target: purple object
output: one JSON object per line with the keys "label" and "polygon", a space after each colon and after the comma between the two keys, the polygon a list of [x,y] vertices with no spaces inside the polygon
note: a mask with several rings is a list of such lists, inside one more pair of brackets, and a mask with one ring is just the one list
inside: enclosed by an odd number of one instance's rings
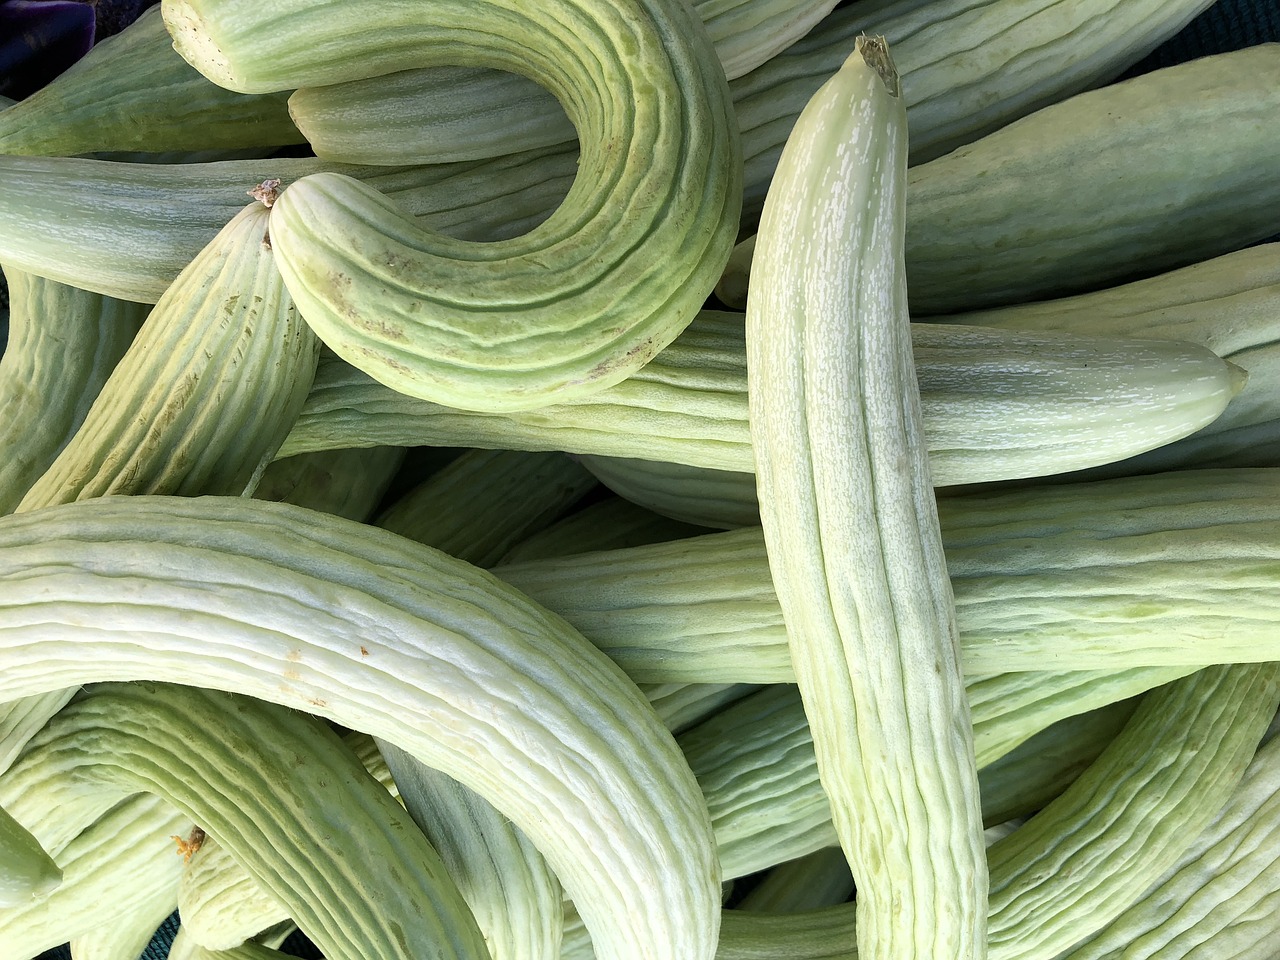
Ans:
{"label": "purple object", "polygon": [[16,99],[21,99],[43,86],[78,60],[91,48],[95,38],[96,20],[94,6],[70,0],[0,0],[0,94]]}

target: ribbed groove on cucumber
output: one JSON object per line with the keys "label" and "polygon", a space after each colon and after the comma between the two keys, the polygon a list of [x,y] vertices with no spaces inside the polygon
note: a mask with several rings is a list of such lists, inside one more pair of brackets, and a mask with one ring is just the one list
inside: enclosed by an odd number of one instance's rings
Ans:
{"label": "ribbed groove on cucumber", "polygon": [[544,84],[560,100],[582,137],[579,173],[564,202],[548,220],[520,238],[480,246],[426,232],[376,191],[348,178],[321,173],[291,184],[273,209],[272,244],[292,295],[316,332],[336,353],[401,392],[467,409],[508,410],[545,406],[551,396],[584,396],[620,380],[649,360],[687,325],[710,291],[736,234],[741,192],[740,152],[726,82],[701,25],[681,0],[560,0],[534,15],[514,0],[447,2],[385,9],[374,25],[361,12],[327,0],[295,0],[267,8],[240,0],[215,5],[196,0],[174,0],[163,7],[178,52],[217,82],[242,90],[266,91],[359,79],[424,65],[481,65],[518,71]]}
{"label": "ribbed groove on cucumber", "polygon": [[29,748],[31,755],[48,750],[79,789],[156,792],[227,846],[256,881],[274,893],[328,957],[358,960],[370,956],[408,958],[416,956],[416,944],[433,943],[442,956],[479,959],[486,954],[479,931],[434,851],[397,805],[319,719],[242,696],[168,684],[120,683],[95,686],[59,714]]}
{"label": "ribbed groove on cucumber", "polygon": [[[1201,471],[943,498],[940,513],[966,671],[975,674],[1048,668],[1082,670],[1276,660],[1274,585],[1280,559],[1280,520],[1275,503],[1276,470]],[[748,528],[670,543],[500,567],[494,572],[571,621],[639,680],[790,682],[791,666],[759,528]]]}
{"label": "ribbed groove on cucumber", "polygon": [[1280,701],[1280,665],[1261,664],[1213,666],[1147,696],[1124,731],[1081,778],[1020,830],[991,848],[991,956],[999,958],[1051,959],[1113,918],[1165,872],[1213,819],[1236,787]]}
{"label": "ribbed groove on cucumber", "polygon": [[287,94],[248,96],[231,93],[211,83],[176,54],[158,9],[146,11],[125,30],[96,44],[88,54],[51,82],[10,109],[0,111],[0,153],[67,156],[103,151],[168,151],[274,147],[306,142],[288,116]]}
{"label": "ribbed groove on cucumber", "polygon": [[[92,500],[0,519],[5,601],[0,696],[14,697],[100,678],[191,679],[304,708],[390,739],[487,797],[534,839],[590,923],[601,957],[643,955],[712,956],[719,913],[719,882],[705,806],[683,759],[630,680],[561,620],[473,567],[381,531],[304,510],[246,499],[127,497]],[[638,836],[636,824],[664,823],[663,837]],[[359,623],[368,657],[351,638],[352,622]],[[510,704],[488,689],[492,681],[516,697]],[[555,758],[554,770],[542,766],[542,747]],[[626,743],[625,757],[611,746]],[[561,815],[544,819],[548,806]]]}
{"label": "ribbed groove on cucumber", "polygon": [[[915,323],[912,332],[935,485],[1040,475],[1118,459],[1193,431],[1222,412],[1239,383],[1231,368],[1200,347],[1169,342],[1004,333]],[[400,395],[341,362],[322,362],[313,391],[280,455],[359,445],[454,445],[579,453],[657,460],[737,472],[754,472],[747,417],[745,362],[741,315],[704,311],[680,338],[632,377],[585,400],[507,414],[469,413]]]}
{"label": "ribbed groove on cucumber", "polygon": [[73,437],[118,361],[122,358],[146,315],[146,307],[79,290],[14,268],[5,269],[10,301],[8,342],[0,362],[0,407],[5,413],[0,425],[0,514],[10,513]]}

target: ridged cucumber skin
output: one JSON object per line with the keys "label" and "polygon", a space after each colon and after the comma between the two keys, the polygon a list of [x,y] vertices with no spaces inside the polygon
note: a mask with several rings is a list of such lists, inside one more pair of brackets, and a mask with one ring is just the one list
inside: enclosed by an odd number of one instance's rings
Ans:
{"label": "ridged cucumber skin", "polygon": [[[753,693],[683,734],[679,741],[704,791],[715,829],[721,862],[727,877],[744,876],[839,842],[832,827],[830,804],[820,784],[810,728],[794,684],[777,684]],[[976,701],[982,712],[973,718],[985,823],[1001,812],[989,809],[986,791],[991,786],[996,801],[1013,799],[996,793],[997,779],[1011,776],[1000,767],[1017,759],[1007,745],[1018,741],[1016,750],[1026,752],[1056,734],[1055,724],[1081,726],[1086,710],[1116,708],[1116,697],[1132,698],[1172,680],[1177,676],[1153,670],[1144,674],[1088,678],[1046,673],[1038,676],[1041,699],[1018,700],[1018,686],[1008,677],[984,683],[984,694],[1000,689],[1008,699]],[[1028,791],[1050,785],[1058,771],[1042,772],[1032,780],[1024,779],[1022,786]],[[1137,705],[1129,703],[1122,720],[1110,726],[1112,740]],[[1104,750],[1104,743],[1083,749],[1093,759]],[[1063,791],[1059,789],[1042,798],[1047,802]],[[1040,808],[1023,808],[1028,815]]]}
{"label": "ridged cucumber skin", "polygon": [[[10,698],[95,680],[144,678],[221,687],[304,709],[391,740],[475,790],[515,821],[541,850],[590,924],[599,954],[606,958],[713,957],[719,920],[721,883],[704,802],[678,748],[629,679],[563,621],[474,567],[382,531],[297,508],[240,498],[121,497],[96,499],[1,519],[0,696]],[[663,823],[661,836],[639,825]],[[598,883],[601,875],[620,878],[617,885]]]}
{"label": "ridged cucumber skin", "polygon": [[28,747],[23,760],[59,770],[73,792],[95,794],[155,792],[220,841],[258,883],[273,892],[328,957],[359,960],[372,956],[409,960],[420,955],[421,944],[431,944],[441,957],[480,960],[488,955],[475,922],[437,854],[401,808],[321,719],[246,696],[167,683],[134,682],[93,685],[62,711]]}
{"label": "ridged cucumber skin", "polygon": [[[775,55],[743,72],[724,59],[727,38],[717,18],[706,23],[728,75],[747,160],[745,219],[754,224],[786,136],[806,101],[849,55],[858,34],[883,34],[898,52],[908,113],[913,164],[932,159],[1043,106],[1109,80],[1171,36],[1208,4],[1208,0],[1093,0],[1066,5],[1048,0],[938,0],[924,5],[915,0],[859,1],[829,13],[804,37],[778,32]],[[403,71],[380,79],[301,89],[289,101],[294,120],[309,134],[318,155],[359,163],[410,163],[498,155],[541,145],[573,143],[575,131],[554,99],[527,78],[481,69],[442,68]],[[814,6],[791,4],[791,12],[811,16]],[[744,14],[761,4],[734,5]],[[703,17],[710,4],[694,4]]]}
{"label": "ridged cucumber skin", "polygon": [[251,96],[232,93],[208,81],[177,55],[158,9],[146,10],[131,26],[95,45],[88,54],[45,86],[10,109],[0,110],[0,154],[67,156],[105,151],[194,151],[287,146],[306,142],[289,118],[286,93]]}
{"label": "ridged cucumber skin", "polygon": [[[1215,662],[1278,660],[1274,626],[1278,616],[1271,566],[1280,555],[1280,515],[1275,496],[1280,473],[1273,469],[1201,470],[1076,484],[1046,485],[939,499],[939,513],[966,672],[974,676],[1027,669],[1116,670],[1155,665],[1195,667]],[[500,567],[494,572],[570,621],[641,681],[791,682],[793,675],[760,529],[748,528],[681,541]]]}
{"label": "ridged cucumber skin", "polygon": [[7,187],[0,194],[0,262],[83,289],[128,300],[154,304],[177,275],[244,204],[247,192],[265,179],[280,179],[284,184],[323,170],[364,179],[432,227],[462,238],[487,241],[517,235],[545,219],[564,196],[575,171],[574,157],[535,151],[487,162],[412,168],[339,166],[310,158],[215,161],[189,164],[141,163],[62,157],[0,156],[0,175]]}
{"label": "ridged cucumber skin", "polygon": [[290,185],[273,208],[273,244],[291,294],[322,340],[339,355],[397,391],[469,410],[527,409],[600,390],[641,367],[686,327],[707,297],[736,235],[741,193],[741,156],[724,77],[700,23],[680,0],[562,0],[535,15],[515,0],[383,5],[374,30],[363,11],[331,0],[294,0],[268,8],[241,0],[216,4],[192,0],[169,0],[162,8],[178,51],[214,81],[246,91],[342,82],[432,63],[489,66],[519,71],[543,83],[560,100],[582,136],[578,174],[563,203],[547,221],[524,236],[479,247],[424,231],[378,194],[348,178],[319,174]]}
{"label": "ridged cucumber skin", "polygon": [[[183,861],[174,855],[173,835],[188,836],[192,821],[155,796],[140,793],[128,798],[111,795],[108,809],[86,823],[78,824],[76,833],[53,851],[63,870],[63,884],[46,897],[0,913],[0,946],[9,957],[31,957],[102,928],[119,929],[122,914],[156,897],[173,900]],[[28,766],[0,788],[5,804],[13,806],[38,839],[45,840],[49,819],[65,813],[48,810],[46,783]],[[148,932],[148,941],[157,928],[158,922]]]}
{"label": "ridged cucumber skin", "polygon": [[[436,163],[498,156],[537,147],[573,143],[577,131],[554,96],[525,76],[482,68],[434,67],[297,90],[289,98],[289,113],[319,156],[344,162],[377,164]],[[726,76],[730,80],[748,73],[806,34],[834,6],[834,0],[704,0],[690,5],[703,22]]]}
{"label": "ridged cucumber skin", "polygon": [[1280,838],[1280,740],[1270,739],[1259,749],[1237,789],[1215,819],[1178,861],[1145,895],[1105,928],[1062,954],[1063,960],[1172,960],[1199,955],[1205,950],[1235,960],[1262,960],[1270,956],[1278,932],[1276,906],[1280,899],[1280,871],[1274,854]]}
{"label": "ridged cucumber skin", "polygon": [[[911,326],[935,486],[1043,475],[1118,459],[1184,435],[1219,415],[1239,387],[1239,373],[1200,346],[1186,344],[1018,333],[915,324]],[[741,314],[704,311],[672,345],[626,381],[581,401],[504,414],[466,412],[400,395],[344,363],[322,361],[311,396],[281,452],[282,456],[336,447],[383,444],[492,447],[502,449],[546,450],[652,460],[744,473],[754,472],[746,399],[746,366]]]}
{"label": "ridged cucumber skin", "polygon": [[1024,826],[988,850],[992,876],[991,893],[990,955],[999,960],[1050,960],[1115,917],[1164,874],[1216,816],[1236,788],[1280,702],[1280,663],[1214,665],[1148,695],[1124,730],[1082,777]]}
{"label": "ridged cucumber skin", "polygon": [[763,532],[796,678],[812,732],[819,775],[831,802],[832,822],[857,884],[858,953],[867,960],[919,957],[980,960],[986,956],[986,870],[971,720],[960,668],[954,609],[939,531],[912,349],[903,258],[908,123],[897,74],[883,38],[860,38],[851,57],[806,105],[787,141],[761,218],[754,288],[746,313],[749,411]]}
{"label": "ridged cucumber skin", "polygon": [[[1275,669],[1271,664],[1213,669],[1209,678],[1191,677],[1153,695],[1143,717],[1139,717],[1111,747],[1129,752],[1122,775],[1102,767],[1067,792],[1078,813],[1073,821],[1081,830],[1044,835],[1031,831],[1020,841],[1015,831],[1005,852],[992,850],[1001,861],[993,864],[993,884],[1017,881],[1020,868],[1036,869],[1039,852],[1050,858],[1040,863],[1038,888],[1050,896],[1078,884],[1072,903],[1063,898],[1064,916],[1053,916],[1055,901],[1037,902],[1027,899],[1027,909],[1019,913],[1017,902],[993,908],[992,924],[1035,937],[1043,919],[1049,932],[1066,920],[1087,929],[1095,915],[1087,896],[1095,893],[1103,904],[1141,895],[1145,885],[1139,871],[1156,872],[1154,861],[1167,860],[1170,847],[1191,845],[1206,819],[1205,811],[1219,806],[1240,780],[1264,723],[1256,720],[1275,695]],[[725,911],[718,957],[722,960],[837,960],[850,956],[846,943],[856,935],[852,903],[798,914],[761,916],[739,911]],[[1053,957],[1029,942],[1011,947],[994,946],[995,955],[1037,958]],[[1197,749],[1204,734],[1215,740],[1218,729],[1231,741],[1222,751]],[[1179,718],[1195,732],[1181,738],[1160,713]],[[1134,799],[1132,809],[1118,803],[1107,809],[1106,802],[1122,790]],[[1219,776],[1196,780],[1195,768],[1218,763]],[[1067,869],[1072,851],[1080,856],[1088,869]],[[1061,870],[1053,863],[1055,839],[1063,842]],[[1128,782],[1128,771],[1139,763],[1143,778]],[[1236,695],[1207,696],[1206,688],[1216,687]],[[1200,699],[1176,698],[1199,687]],[[1184,956],[1167,948],[1152,957]],[[1018,844],[1026,844],[1019,857],[1007,857]],[[1092,816],[1087,809],[1102,804],[1102,816]],[[1112,870],[1113,858],[1126,857],[1119,869]],[[1148,830],[1152,833],[1151,851],[1145,848]],[[1239,715],[1238,727],[1224,721]],[[1099,785],[1098,780],[1108,773],[1112,779]]]}
{"label": "ridged cucumber skin", "polygon": [[912,309],[919,315],[942,314],[1070,294],[1195,263],[1262,240],[1276,232],[1271,209],[1280,199],[1280,177],[1274,173],[1276,141],[1272,119],[1280,108],[1280,44],[1271,42],[1154,71],[1047,107],[972,144],[913,169],[908,188],[907,258]]}
{"label": "ridged cucumber skin", "polygon": [[5,271],[10,300],[8,343],[0,360],[0,445],[0,515],[11,512],[75,434],[118,361],[123,357],[147,313],[148,307],[83,291],[9,267]]}
{"label": "ridged cucumber skin", "polygon": [[268,209],[257,202],[246,205],[183,271],[154,308],[90,408],[76,434],[18,504],[17,511],[113,494],[240,495],[250,490],[291,427],[310,389],[319,355],[319,343],[298,314],[274,265],[268,234]]}

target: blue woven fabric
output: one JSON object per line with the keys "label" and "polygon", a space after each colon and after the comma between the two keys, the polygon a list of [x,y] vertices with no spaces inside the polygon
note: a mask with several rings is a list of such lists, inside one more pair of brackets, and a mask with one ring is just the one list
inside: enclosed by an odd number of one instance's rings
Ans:
{"label": "blue woven fabric", "polygon": [[[1209,54],[1229,51],[1264,42],[1280,41],[1280,0],[1219,0],[1214,5],[1194,20],[1183,30],[1125,73],[1126,78]],[[140,960],[166,960],[170,944],[177,928],[176,914],[167,921]],[[308,960],[315,960],[322,955],[300,935],[295,935],[282,946],[286,953]],[[70,952],[65,946],[45,953],[38,960],[70,960]]]}

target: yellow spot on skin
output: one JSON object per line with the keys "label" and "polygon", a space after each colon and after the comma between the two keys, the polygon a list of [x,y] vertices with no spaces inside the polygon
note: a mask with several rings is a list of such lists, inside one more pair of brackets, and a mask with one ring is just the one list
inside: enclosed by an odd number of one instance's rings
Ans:
{"label": "yellow spot on skin", "polygon": [[177,843],[177,853],[183,857],[184,863],[189,863],[192,857],[202,846],[207,834],[199,827],[195,825],[187,839],[173,834],[171,838]]}

